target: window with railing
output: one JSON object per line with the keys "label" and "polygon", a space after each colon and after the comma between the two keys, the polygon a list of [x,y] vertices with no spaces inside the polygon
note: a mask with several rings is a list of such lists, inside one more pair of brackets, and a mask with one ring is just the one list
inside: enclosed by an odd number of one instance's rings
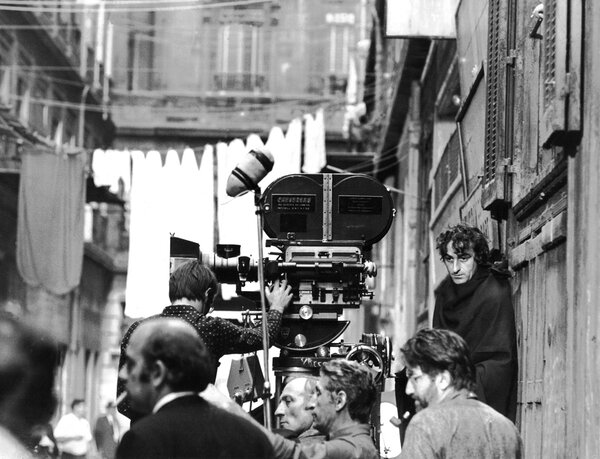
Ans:
{"label": "window with railing", "polygon": [[264,41],[263,30],[260,25],[249,23],[225,23],[218,26],[218,38],[216,59],[217,69],[213,76],[213,89],[219,91],[242,91],[261,92],[269,90],[264,65]]}
{"label": "window with railing", "polygon": [[149,90],[153,89],[154,71],[153,67],[154,61],[154,40],[150,33],[146,32],[134,31],[130,34],[129,48],[130,72],[128,85],[131,90]]}
{"label": "window with railing", "polygon": [[260,75],[249,73],[216,73],[213,77],[213,86],[215,90],[236,91],[262,91],[266,90],[266,80],[264,75]]}

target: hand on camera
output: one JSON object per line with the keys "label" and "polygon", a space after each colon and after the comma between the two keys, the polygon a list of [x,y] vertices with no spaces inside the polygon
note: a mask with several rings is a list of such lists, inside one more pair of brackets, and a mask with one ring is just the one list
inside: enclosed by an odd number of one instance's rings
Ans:
{"label": "hand on camera", "polygon": [[282,280],[275,280],[270,288],[266,286],[265,291],[267,299],[270,305],[270,309],[278,311],[282,313],[292,300],[292,288],[288,284],[286,278]]}

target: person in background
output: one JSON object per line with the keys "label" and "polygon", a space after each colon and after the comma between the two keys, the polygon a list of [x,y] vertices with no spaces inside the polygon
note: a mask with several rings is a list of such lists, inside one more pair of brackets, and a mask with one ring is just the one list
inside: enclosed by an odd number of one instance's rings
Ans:
{"label": "person in background", "polygon": [[400,457],[409,459],[460,458],[490,458],[517,459],[521,457],[522,445],[518,431],[510,420],[489,406],[479,401],[473,391],[476,387],[475,376],[476,372],[466,342],[457,334],[448,330],[422,329],[402,347],[401,352],[407,369],[408,381],[405,392],[414,399],[418,410],[408,426]]}
{"label": "person in background", "polygon": [[60,453],[57,442],[53,434],[53,429],[50,423],[37,425],[33,430],[33,434],[31,438],[30,448],[33,452],[34,457],[41,459],[53,459],[58,457]]}
{"label": "person in background", "polygon": [[[213,300],[218,288],[216,276],[208,267],[203,265],[196,259],[182,265],[173,272],[169,281],[169,294],[171,305],[165,308],[161,314],[153,317],[174,317],[183,319],[194,327],[200,337],[206,345],[214,363],[215,375],[219,359],[225,354],[250,352],[262,349],[262,335],[261,326],[251,327],[238,326],[223,318],[209,316]],[[279,331],[283,312],[292,299],[291,287],[284,280],[275,282],[271,288],[266,290],[266,296],[269,303],[268,319],[269,341],[273,341]],[[121,354],[119,364],[119,371],[124,367],[126,360],[126,352],[131,335],[143,321],[137,321],[132,324],[123,337],[121,344]],[[131,408],[128,397],[118,405],[118,411],[133,421],[139,420],[140,414]],[[124,381],[119,378],[117,384],[117,399],[125,389]]]}
{"label": "person in background", "polygon": [[308,406],[315,389],[317,381],[316,377],[308,376],[310,377],[296,377],[289,379],[280,396],[280,402],[274,414],[279,420],[282,430],[280,434],[286,437],[300,442],[307,441],[321,440],[325,437],[312,427],[313,419],[311,411],[309,411]]}
{"label": "person in background", "polygon": [[467,342],[476,369],[475,386],[474,390],[479,400],[489,405],[497,411],[514,421],[516,414],[517,371],[518,367],[517,357],[515,316],[511,296],[510,273],[491,264],[489,247],[484,234],[477,228],[462,224],[458,224],[441,233],[436,240],[437,248],[448,275],[435,290],[435,306],[433,318],[433,328],[447,329],[455,332]]}
{"label": "person in background", "polygon": [[204,400],[199,394],[207,387],[213,376],[213,364],[210,354],[194,328],[185,321],[175,318],[156,318],[144,322],[133,332],[126,354],[126,364],[121,370],[121,376],[126,383],[126,389],[130,397],[132,408],[144,416],[132,425],[130,430],[124,434],[116,453],[117,459],[134,458],[146,459],[153,458],[273,458],[272,447],[262,432],[245,419],[224,410]]}
{"label": "person in background", "polygon": [[54,340],[41,331],[24,324],[10,315],[0,314],[0,457],[13,458],[28,458],[32,456],[25,446],[31,443],[31,439],[37,426],[47,424],[52,416],[56,407],[56,398],[54,392],[55,373],[59,360],[58,349]]}
{"label": "person in background", "polygon": [[121,428],[117,417],[116,406],[112,401],[106,404],[106,409],[105,414],[99,416],[96,421],[94,429],[94,437],[97,449],[103,459],[114,459],[117,445],[120,439]]}
{"label": "person in background", "polygon": [[89,453],[92,439],[92,435],[89,422],[85,417],[86,411],[85,401],[82,399],[74,399],[71,404],[72,412],[66,414],[60,418],[54,430],[54,435],[58,443],[62,459],[83,459],[87,458]]}

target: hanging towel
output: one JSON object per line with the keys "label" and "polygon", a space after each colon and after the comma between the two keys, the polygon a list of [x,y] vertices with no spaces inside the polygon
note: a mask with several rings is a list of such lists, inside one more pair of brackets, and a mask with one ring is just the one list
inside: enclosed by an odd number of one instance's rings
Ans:
{"label": "hanging towel", "polygon": [[215,248],[214,246],[215,232],[215,221],[216,197],[214,189],[215,182],[214,177],[214,149],[212,145],[206,145],[202,154],[198,176],[198,190],[193,202],[194,207],[190,211],[194,213],[199,219],[199,232],[195,241],[199,243],[202,251],[207,252],[213,252]]}
{"label": "hanging towel", "polygon": [[301,149],[302,131],[302,120],[298,118],[291,121],[285,136],[285,140],[287,144],[286,148],[289,153],[289,160],[287,161],[289,168],[288,174],[301,173],[301,159],[302,153]]}
{"label": "hanging towel", "polygon": [[310,114],[304,115],[305,121],[305,133],[304,162],[302,168],[303,172],[308,173],[320,173],[326,164],[324,127],[323,114],[323,110],[319,109],[314,118]]}
{"label": "hanging towel", "polygon": [[130,317],[146,317],[160,312],[168,302],[169,256],[170,241],[164,218],[166,203],[161,158],[157,151],[149,151],[145,158],[142,152],[132,152],[133,167],[131,197],[130,238],[128,269],[126,288],[126,306],[125,313]]}
{"label": "hanging towel", "polygon": [[248,150],[249,151],[253,149],[259,149],[264,147],[264,144],[262,140],[258,135],[253,133],[253,134],[248,135],[246,142],[246,146]]}
{"label": "hanging towel", "polygon": [[268,140],[265,147],[270,151],[274,159],[273,169],[269,172],[261,182],[260,186],[263,191],[276,179],[288,173],[289,165],[289,155],[286,149],[287,146],[283,132],[279,127],[276,126],[271,129]]}
{"label": "hanging towel", "polygon": [[32,150],[23,152],[19,192],[17,235],[17,267],[22,278],[31,286],[41,286],[52,293],[60,295],[66,294],[79,284],[82,271],[83,251],[85,190],[85,162],[82,155],[57,155],[53,153]]}
{"label": "hanging towel", "polygon": [[95,186],[109,186],[111,193],[119,193],[121,185],[125,196],[130,192],[131,182],[131,156],[129,150],[105,150],[97,149],[93,151],[92,164],[94,179]]}

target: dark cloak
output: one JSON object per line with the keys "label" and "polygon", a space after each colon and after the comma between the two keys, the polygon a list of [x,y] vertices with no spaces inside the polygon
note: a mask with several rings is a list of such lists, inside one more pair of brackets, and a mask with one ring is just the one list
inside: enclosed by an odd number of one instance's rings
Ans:
{"label": "dark cloak", "polygon": [[516,413],[517,365],[517,356],[515,318],[511,297],[511,288],[508,280],[510,273],[483,266],[478,266],[473,278],[463,284],[455,284],[448,275],[435,291],[436,298],[433,322],[433,328],[447,329],[456,332],[466,341],[470,349],[473,362],[476,368],[476,393],[479,399],[510,419],[514,421]]}

